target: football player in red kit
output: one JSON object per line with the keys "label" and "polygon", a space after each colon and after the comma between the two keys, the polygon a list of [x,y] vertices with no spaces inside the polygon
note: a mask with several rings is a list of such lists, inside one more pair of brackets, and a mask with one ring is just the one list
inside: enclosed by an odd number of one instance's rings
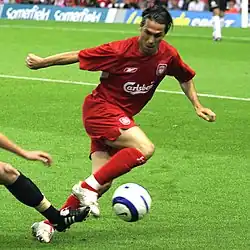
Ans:
{"label": "football player in red kit", "polygon": [[[96,71],[101,71],[100,84],[85,99],[83,106],[82,119],[87,133],[91,139],[90,156],[92,163],[92,175],[74,186],[70,195],[63,207],[75,208],[81,206],[90,206],[91,212],[95,217],[99,217],[100,213],[97,201],[99,196],[103,194],[110,186],[114,179],[128,172],[137,166],[145,164],[153,154],[155,149],[154,145],[140,128],[135,123],[133,117],[140,112],[152,97],[157,87],[166,75],[174,76],[180,84],[182,89],[191,102],[197,115],[207,121],[214,122],[217,116],[210,109],[203,107],[198,99],[193,80],[195,73],[188,65],[183,62],[176,49],[162,39],[173,25],[172,17],[164,6],[156,6],[143,10],[140,35],[129,39],[111,42],[94,48],[85,49],[78,51],[64,53],[42,58],[33,54],[29,54],[26,60],[27,66],[31,69],[38,69],[58,65],[65,65],[75,63],[79,63],[81,70]],[[46,222],[40,222],[40,229],[51,230],[52,225]]]}

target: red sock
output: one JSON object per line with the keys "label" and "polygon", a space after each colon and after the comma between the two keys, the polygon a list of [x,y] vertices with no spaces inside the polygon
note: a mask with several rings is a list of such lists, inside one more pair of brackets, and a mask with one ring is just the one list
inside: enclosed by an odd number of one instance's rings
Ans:
{"label": "red sock", "polygon": [[44,220],[43,222],[49,225],[54,228],[53,224],[52,223],[51,224],[49,220]]}
{"label": "red sock", "polygon": [[80,202],[74,195],[70,195],[67,199],[65,203],[63,205],[60,210],[64,209],[65,208],[70,207],[72,209],[78,209],[80,206]]}
{"label": "red sock", "polygon": [[145,164],[146,160],[142,153],[136,149],[134,148],[125,148],[116,153],[108,162],[82,183],[82,186],[89,189],[88,186],[92,187],[92,191],[95,190],[99,190],[100,186],[128,172],[133,168],[140,165]]}
{"label": "red sock", "polygon": [[84,188],[85,188],[91,191],[96,192],[98,191],[89,185],[85,182],[85,181],[81,183],[81,187]]}
{"label": "red sock", "polygon": [[[72,209],[77,209],[81,206],[78,205],[80,205],[80,201],[73,195],[71,195],[67,198],[66,202],[63,205],[60,210],[64,209],[65,208],[70,207]],[[52,226],[52,222],[51,224],[49,220],[44,220],[44,223],[48,224]]]}

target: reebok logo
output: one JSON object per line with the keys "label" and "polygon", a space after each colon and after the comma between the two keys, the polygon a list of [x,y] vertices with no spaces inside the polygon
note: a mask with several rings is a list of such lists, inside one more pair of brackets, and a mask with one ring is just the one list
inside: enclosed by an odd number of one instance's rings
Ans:
{"label": "reebok logo", "polygon": [[135,73],[138,69],[139,68],[133,67],[126,67],[124,70],[125,73]]}

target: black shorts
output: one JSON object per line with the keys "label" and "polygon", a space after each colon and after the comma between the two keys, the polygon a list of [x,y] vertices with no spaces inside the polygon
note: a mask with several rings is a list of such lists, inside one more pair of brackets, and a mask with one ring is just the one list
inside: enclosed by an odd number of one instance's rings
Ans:
{"label": "black shorts", "polygon": [[225,11],[227,8],[227,0],[209,0],[209,6],[211,11],[212,11],[217,8],[218,8],[222,11]]}

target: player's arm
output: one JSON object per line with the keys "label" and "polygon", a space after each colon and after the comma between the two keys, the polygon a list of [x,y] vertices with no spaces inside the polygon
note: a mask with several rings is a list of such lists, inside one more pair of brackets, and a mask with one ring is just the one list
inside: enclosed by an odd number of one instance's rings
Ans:
{"label": "player's arm", "polygon": [[57,54],[47,57],[43,58],[33,54],[29,54],[26,59],[26,64],[28,68],[33,69],[37,69],[44,68],[57,65],[66,65],[75,63],[79,62],[79,60],[78,55],[80,51],[71,51],[73,52],[68,52]]}
{"label": "player's arm", "polygon": [[202,118],[207,121],[211,122],[215,121],[216,117],[215,113],[210,110],[211,109],[205,108],[203,107],[198,98],[196,89],[195,88],[193,79],[190,80],[185,82],[180,82],[180,85],[183,91],[188,98],[191,102],[198,116]]}
{"label": "player's arm", "polygon": [[195,88],[193,80],[195,73],[188,65],[183,62],[177,51],[176,51],[169,66],[169,75],[174,76],[178,81],[179,82],[182,89],[185,94],[191,102],[195,110],[197,115],[207,121],[211,122],[215,121],[216,117],[215,113],[210,110],[210,109],[203,107],[198,98],[196,89]]}
{"label": "player's arm", "polygon": [[26,65],[31,69],[37,69],[44,68],[56,65],[64,65],[71,64],[79,62],[80,69],[84,70],[95,71],[110,71],[114,70],[118,60],[117,55],[113,47],[117,46],[118,42],[114,42],[112,43],[104,44],[96,47],[82,50],[78,51],[68,52],[58,54],[43,58],[33,54],[29,54],[26,59]]}
{"label": "player's arm", "polygon": [[49,165],[51,164],[52,160],[50,155],[44,152],[40,151],[27,151],[20,147],[14,143],[4,135],[0,133],[0,148],[2,148],[18,155],[28,160],[35,160],[42,161],[44,164]]}

